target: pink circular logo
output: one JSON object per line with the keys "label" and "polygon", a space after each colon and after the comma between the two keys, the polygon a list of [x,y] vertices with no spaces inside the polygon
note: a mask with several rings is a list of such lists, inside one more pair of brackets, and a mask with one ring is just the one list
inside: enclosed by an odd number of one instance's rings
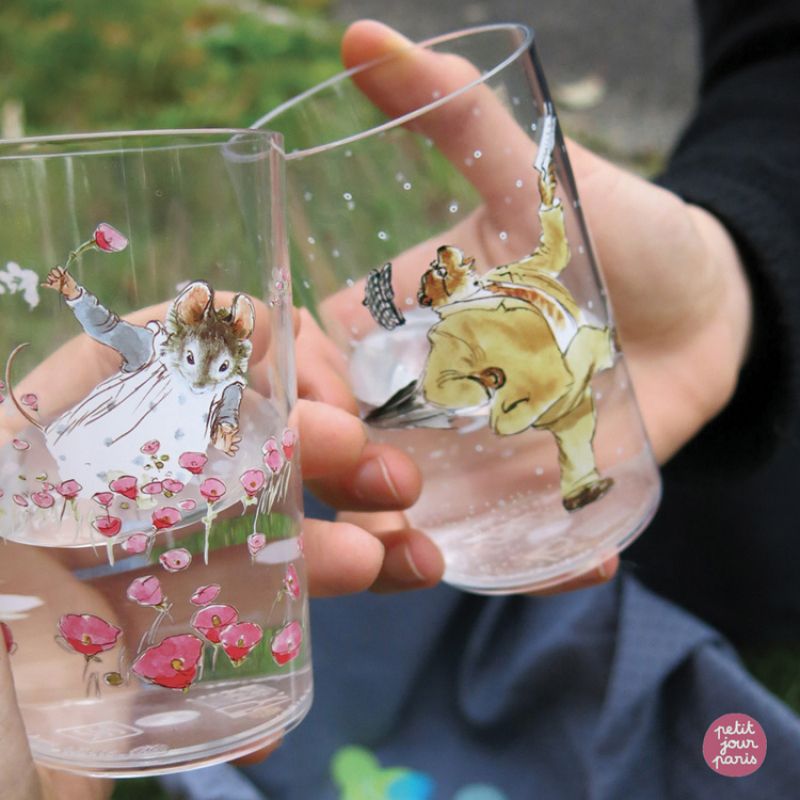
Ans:
{"label": "pink circular logo", "polygon": [[767,739],[762,727],[754,718],[742,713],[729,713],[718,718],[709,726],[703,741],[703,755],[709,768],[727,777],[742,777],[753,773],[761,767],[765,759],[767,747]]}

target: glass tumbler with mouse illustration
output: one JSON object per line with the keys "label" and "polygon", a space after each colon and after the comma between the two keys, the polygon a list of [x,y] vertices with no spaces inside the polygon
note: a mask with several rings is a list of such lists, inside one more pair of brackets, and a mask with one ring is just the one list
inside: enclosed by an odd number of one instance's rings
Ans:
{"label": "glass tumbler with mouse illustration", "polygon": [[0,474],[0,624],[34,758],[49,767],[115,777],[174,771],[233,758],[274,743],[302,719],[311,702],[311,671],[295,408],[291,292],[284,230],[283,161],[280,137],[263,131],[218,130],[115,133],[0,142]]}
{"label": "glass tumbler with mouse illustration", "polygon": [[539,590],[573,578],[620,551],[641,532],[657,508],[661,482],[633,393],[604,284],[590,241],[555,112],[527,28],[511,24],[484,26],[414,44],[396,39],[392,48],[285,103],[255,123],[283,132],[286,141],[289,220],[296,292],[346,358],[352,390],[373,437],[403,448],[416,459],[425,479],[421,498],[407,513],[410,523],[430,535],[445,555],[445,581],[469,591],[492,594]]}

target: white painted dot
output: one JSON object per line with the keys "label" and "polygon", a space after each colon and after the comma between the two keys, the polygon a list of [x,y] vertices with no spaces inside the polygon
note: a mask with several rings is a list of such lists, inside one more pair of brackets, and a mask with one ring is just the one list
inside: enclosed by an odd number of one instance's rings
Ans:
{"label": "white painted dot", "polygon": [[311,288],[311,285],[308,280],[304,279],[302,282],[304,288],[309,289]]}
{"label": "white painted dot", "polygon": [[332,251],[332,256],[335,258],[339,258],[340,256],[341,255],[339,250],[335,248]]}
{"label": "white painted dot", "polygon": [[476,159],[480,159],[482,156],[482,151],[478,149],[473,152],[473,157]]}
{"label": "white painted dot", "polygon": [[349,192],[344,192],[343,195],[343,200],[344,198],[347,202],[348,201],[352,200],[352,194]]}
{"label": "white painted dot", "polygon": [[345,282],[348,287],[352,287],[354,285],[355,281],[351,278],[347,278]]}
{"label": "white painted dot", "polygon": [[313,236],[309,236],[307,239],[308,243],[313,245],[314,244],[317,242]]}
{"label": "white painted dot", "polygon": [[480,453],[483,452],[484,448],[481,444],[476,444],[474,448],[476,452]]}
{"label": "white painted dot", "polygon": [[502,241],[506,241],[508,238],[508,234],[506,231],[502,231],[499,233],[499,237]]}
{"label": "white painted dot", "polygon": [[187,710],[181,710],[154,714],[139,718],[135,722],[136,725],[146,728],[150,728],[170,726],[184,724],[194,720],[200,716],[199,711]]}
{"label": "white painted dot", "polygon": [[347,209],[350,211],[354,210],[356,206],[355,202],[351,201],[347,201]]}
{"label": "white painted dot", "polygon": [[544,469],[540,466],[535,468],[535,475],[540,476],[544,474]]}
{"label": "white painted dot", "polygon": [[313,198],[313,194],[309,191],[304,192],[304,198],[306,202],[308,202]]}
{"label": "white painted dot", "polygon": [[411,189],[413,187],[412,186],[411,182],[405,181],[407,182],[403,183],[403,189],[407,191]]}
{"label": "white painted dot", "polygon": [[344,152],[345,157],[352,157],[352,150],[348,149]]}
{"label": "white painted dot", "polygon": [[530,128],[532,131],[536,131],[537,129],[537,124],[538,123],[535,122],[531,123]]}
{"label": "white painted dot", "polygon": [[459,209],[459,204],[454,201],[449,205],[449,209],[450,213],[456,213]]}
{"label": "white painted dot", "polygon": [[410,307],[414,305],[414,299],[411,297],[406,297],[405,302],[406,305]]}
{"label": "white painted dot", "polygon": [[517,188],[522,188],[524,184],[524,183],[521,179],[517,179],[515,182],[516,189]]}
{"label": "white painted dot", "polygon": [[385,231],[379,231],[377,235],[379,239],[385,241],[389,239],[389,234]]}
{"label": "white painted dot", "polygon": [[403,172],[397,172],[395,175],[395,180],[399,182],[403,181],[405,177]]}

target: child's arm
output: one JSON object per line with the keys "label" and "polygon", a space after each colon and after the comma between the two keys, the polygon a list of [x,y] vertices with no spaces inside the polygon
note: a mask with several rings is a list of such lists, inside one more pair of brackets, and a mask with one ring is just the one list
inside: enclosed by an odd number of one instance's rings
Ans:
{"label": "child's arm", "polygon": [[102,306],[96,297],[78,284],[70,274],[60,267],[55,267],[48,275],[44,286],[58,291],[63,295],[78,321],[89,336],[100,343],[116,350],[123,357],[122,372],[135,372],[146,364],[153,356],[153,335],[147,328],[135,325],[120,319],[118,315]]}

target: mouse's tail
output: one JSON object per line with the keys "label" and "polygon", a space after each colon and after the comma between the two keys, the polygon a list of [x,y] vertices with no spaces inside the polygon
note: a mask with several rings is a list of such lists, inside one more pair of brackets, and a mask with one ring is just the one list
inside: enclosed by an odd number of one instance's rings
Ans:
{"label": "mouse's tail", "polygon": [[5,380],[9,396],[20,414],[40,431],[44,431],[44,426],[36,419],[30,415],[17,399],[13,392],[11,378],[11,371],[14,359],[19,352],[28,346],[28,343],[23,343],[16,347],[10,354],[6,363],[5,374]]}

